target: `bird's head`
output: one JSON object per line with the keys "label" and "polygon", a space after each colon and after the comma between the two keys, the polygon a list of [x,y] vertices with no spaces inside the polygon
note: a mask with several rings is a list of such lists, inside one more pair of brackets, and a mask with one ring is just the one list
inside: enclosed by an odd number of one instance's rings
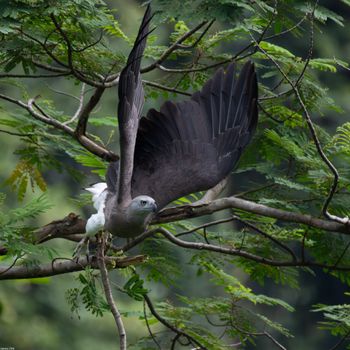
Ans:
{"label": "bird's head", "polygon": [[141,195],[134,198],[131,202],[128,209],[129,213],[130,214],[135,217],[137,217],[136,216],[145,218],[150,214],[155,213],[157,210],[157,206],[154,199],[150,197],[145,195]]}

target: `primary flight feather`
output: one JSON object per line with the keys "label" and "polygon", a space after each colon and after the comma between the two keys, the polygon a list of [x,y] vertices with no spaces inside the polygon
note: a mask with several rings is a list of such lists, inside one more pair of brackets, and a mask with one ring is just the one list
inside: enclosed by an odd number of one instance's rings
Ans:
{"label": "primary flight feather", "polygon": [[136,40],[128,58],[126,66],[121,72],[118,89],[119,100],[118,113],[120,140],[120,161],[110,163],[106,176],[107,188],[100,184],[92,191],[99,204],[96,214],[92,215],[87,223],[90,236],[103,229],[117,236],[124,237],[135,237],[144,231],[155,212],[174,200],[191,193],[210,189],[226,177],[238,161],[244,149],[252,137],[258,121],[257,98],[258,94],[256,74],[253,63],[248,62],[244,65],[237,77],[235,64],[231,64],[225,69],[219,69],[200,91],[193,94],[190,99],[180,102],[166,101],[159,110],[151,109],[145,117],[141,117],[144,100],[144,94],[140,72],[141,59],[145,48],[151,17],[150,7],[148,6],[143,18]]}

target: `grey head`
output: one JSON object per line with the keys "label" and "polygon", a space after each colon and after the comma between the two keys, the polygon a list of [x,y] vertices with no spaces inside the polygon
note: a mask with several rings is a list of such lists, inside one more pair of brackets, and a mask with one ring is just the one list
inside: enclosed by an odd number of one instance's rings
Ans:
{"label": "grey head", "polygon": [[129,205],[126,212],[128,218],[132,220],[132,221],[136,221],[141,220],[139,221],[145,222],[147,218],[151,214],[156,212],[157,211],[157,207],[156,203],[154,199],[148,196],[144,195],[141,195],[134,198]]}
{"label": "grey head", "polygon": [[131,201],[126,207],[120,207],[117,203],[117,193],[108,193],[105,211],[105,216],[106,220],[105,225],[105,229],[109,231],[112,235],[116,236],[129,238],[130,237],[135,237],[143,233],[146,229],[153,216],[157,210],[157,206],[154,199],[145,195],[141,195],[134,198]]}

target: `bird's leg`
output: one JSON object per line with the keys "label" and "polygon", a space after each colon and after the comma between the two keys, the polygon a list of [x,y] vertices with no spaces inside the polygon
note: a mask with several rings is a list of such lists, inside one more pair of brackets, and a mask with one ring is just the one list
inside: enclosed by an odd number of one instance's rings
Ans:
{"label": "bird's leg", "polygon": [[73,256],[73,260],[74,258],[77,262],[79,258],[79,255],[80,257],[82,251],[85,245],[88,252],[88,248],[89,236],[85,236],[77,245],[75,249],[74,248]]}
{"label": "bird's leg", "polygon": [[111,245],[113,236],[108,232],[105,231],[104,234],[105,241],[106,251],[107,252]]}
{"label": "bird's leg", "polygon": [[[99,249],[105,250],[105,244],[106,240],[105,242],[104,232],[102,231],[100,231],[96,236],[97,248],[97,252],[102,251]],[[99,248],[100,247],[102,248]]]}

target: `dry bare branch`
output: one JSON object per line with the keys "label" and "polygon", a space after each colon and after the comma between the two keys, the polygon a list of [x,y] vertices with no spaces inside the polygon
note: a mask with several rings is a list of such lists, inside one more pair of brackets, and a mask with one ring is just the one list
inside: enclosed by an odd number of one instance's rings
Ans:
{"label": "dry bare branch", "polygon": [[79,116],[80,115],[83,108],[84,97],[86,84],[84,83],[83,82],[81,89],[80,95],[78,99],[79,103],[78,107],[75,113],[72,118],[67,121],[61,124],[65,125],[69,124],[75,121]]}

